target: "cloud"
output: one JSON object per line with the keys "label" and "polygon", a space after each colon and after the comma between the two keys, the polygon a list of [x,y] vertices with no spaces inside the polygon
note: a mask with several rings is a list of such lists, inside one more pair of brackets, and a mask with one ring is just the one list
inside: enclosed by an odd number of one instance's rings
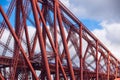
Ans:
{"label": "cloud", "polygon": [[60,0],[65,6],[69,7],[70,5],[70,1],[68,0]]}
{"label": "cloud", "polygon": [[[11,57],[13,53],[14,49],[14,39],[12,35],[10,39],[9,37],[10,42],[8,44],[7,41],[10,34],[10,31],[7,29],[5,29],[0,39],[0,54],[1,56],[5,47],[8,47],[7,51],[5,56],[7,56]],[[28,31],[30,40],[32,41],[33,37],[35,34],[36,29],[33,27],[32,26],[28,26]],[[26,41],[25,32],[23,32],[22,40],[23,39],[21,42],[23,48],[27,53],[27,46]],[[35,46],[37,47],[35,48],[37,53],[39,50],[39,44]],[[38,41],[37,42],[38,44]],[[32,43],[32,42],[31,41],[31,43]],[[6,43],[7,43],[7,44],[6,45]]]}
{"label": "cloud", "polygon": [[[120,0],[66,0],[68,1],[64,0],[60,0],[76,15],[76,16],[80,18],[89,18],[101,21],[106,20],[108,20],[110,22],[117,22],[115,21],[119,22],[120,20],[120,16],[119,12],[120,14],[120,10],[119,6],[120,8],[119,2],[120,4]],[[65,4],[70,4],[68,5]]]}
{"label": "cloud", "polygon": [[[119,38],[120,30],[120,10],[119,6],[120,8],[119,2],[120,4],[120,0],[70,0],[64,1],[66,0],[61,0],[63,3],[64,4],[69,8],[73,14],[74,14],[80,19],[89,19],[94,20],[99,22],[98,24],[103,28],[99,29],[98,29],[96,24],[96,28],[91,31],[97,36],[99,40],[105,44],[105,45],[113,54],[114,55],[115,55],[118,59],[120,55],[119,51],[120,53],[120,36]],[[65,4],[70,4],[68,5]]]}
{"label": "cloud", "polygon": [[98,38],[98,40],[99,38],[101,42],[111,51],[113,55],[119,59],[120,53],[120,36],[119,38],[120,30],[120,26],[119,28],[120,24],[120,23],[111,23],[113,24],[108,23],[105,21],[104,21],[99,25],[103,26],[102,29],[96,29],[92,31]]}

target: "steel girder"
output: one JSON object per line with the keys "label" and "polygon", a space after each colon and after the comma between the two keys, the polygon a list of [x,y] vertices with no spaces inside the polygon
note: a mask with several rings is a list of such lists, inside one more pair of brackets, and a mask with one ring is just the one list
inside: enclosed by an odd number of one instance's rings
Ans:
{"label": "steel girder", "polygon": [[110,51],[88,30],[83,23],[78,20],[60,1],[56,0],[12,0],[8,9],[6,13],[3,11],[2,6],[0,6],[0,19],[1,17],[0,26],[0,73],[0,79],[4,80],[46,80],[44,79],[51,80],[62,80],[60,79],[66,80],[70,80],[68,79],[75,80],[112,80],[116,78],[120,77],[120,63],[118,59],[116,59]]}

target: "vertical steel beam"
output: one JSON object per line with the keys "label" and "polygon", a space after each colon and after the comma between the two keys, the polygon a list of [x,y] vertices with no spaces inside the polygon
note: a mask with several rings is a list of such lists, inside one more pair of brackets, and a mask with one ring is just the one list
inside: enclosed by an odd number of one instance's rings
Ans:
{"label": "vertical steel beam", "polygon": [[80,40],[79,44],[80,42],[79,46],[80,44],[79,48],[79,52],[80,64],[80,80],[83,80],[83,63],[82,50],[82,24],[80,24],[79,31],[79,42]]}
{"label": "vertical steel beam", "polygon": [[3,17],[6,23],[7,24],[10,31],[18,45],[19,46],[22,53],[31,71],[34,76],[35,79],[38,80],[37,76],[33,68],[31,63],[30,62],[30,61],[27,56],[19,41],[19,40],[14,30],[13,30],[11,25],[8,19],[3,10],[1,6],[0,5],[0,10]]}
{"label": "vertical steel beam", "polygon": [[[58,51],[58,45],[57,32],[56,19],[57,21],[56,17],[57,19],[56,6],[56,0],[54,0],[54,40],[56,51],[57,53]],[[59,72],[58,59],[58,54],[56,54],[55,59],[56,71],[55,76],[55,80],[59,80]]]}
{"label": "vertical steel beam", "polygon": [[42,33],[42,29],[41,31],[40,24],[38,15],[37,6],[36,8],[37,3],[36,0],[31,0],[32,10],[33,8],[33,13],[35,21],[37,31],[38,35],[39,43],[41,49],[43,61],[44,61],[46,71],[48,80],[53,80],[51,78],[49,65],[48,62],[47,55],[45,49],[43,38]]}
{"label": "vertical steel beam", "polygon": [[[43,39],[45,47],[46,47],[46,34],[45,25],[43,25],[46,24],[46,20],[47,10],[47,5],[42,5],[42,7],[41,11],[39,7],[38,14],[40,10],[42,15],[43,13],[42,17],[44,18],[44,24],[42,25],[43,27],[42,26],[42,31]],[[40,23],[42,21],[41,18],[41,14],[39,19]],[[39,6],[37,4],[37,10]]]}
{"label": "vertical steel beam", "polygon": [[[19,46],[18,45],[16,40],[14,43],[14,51],[12,63],[11,72],[12,70],[11,74],[10,79],[13,80],[16,78],[17,78],[18,74],[17,76],[17,66],[20,52]],[[20,36],[21,32],[20,34],[21,28],[21,24],[20,23],[21,19],[20,18],[20,14],[21,10],[22,0],[17,0],[16,3],[16,9],[15,14],[16,12],[15,17],[15,32],[19,40],[20,43]]]}
{"label": "vertical steel beam", "polygon": [[108,51],[107,58],[107,80],[111,79],[109,78],[110,72],[110,53]]}
{"label": "vertical steel beam", "polygon": [[99,65],[98,64],[98,39],[96,42],[96,80],[98,80],[99,76],[98,69]]}

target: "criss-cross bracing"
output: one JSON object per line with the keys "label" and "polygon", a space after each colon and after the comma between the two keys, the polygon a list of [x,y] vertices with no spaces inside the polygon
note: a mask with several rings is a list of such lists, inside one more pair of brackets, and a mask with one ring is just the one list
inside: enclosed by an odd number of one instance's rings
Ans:
{"label": "criss-cross bracing", "polygon": [[11,2],[6,12],[3,9],[1,5],[0,8],[0,80],[113,80],[120,77],[120,61],[116,58],[113,55],[93,34],[86,28],[84,24],[80,22],[80,20],[72,14],[70,10],[69,10],[58,0],[11,0]]}

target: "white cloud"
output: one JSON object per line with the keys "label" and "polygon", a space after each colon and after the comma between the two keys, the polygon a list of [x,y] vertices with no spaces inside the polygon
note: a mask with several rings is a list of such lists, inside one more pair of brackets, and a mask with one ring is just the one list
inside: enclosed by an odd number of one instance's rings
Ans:
{"label": "white cloud", "polygon": [[68,0],[60,0],[65,6],[70,7],[70,1]]}
{"label": "white cloud", "polygon": [[105,21],[106,22],[102,22],[101,25],[102,26],[104,27],[101,29],[96,29],[92,31],[98,38],[99,39],[101,39],[99,40],[105,44],[105,45],[113,54],[114,55],[120,60],[119,58],[120,56],[120,36],[119,38],[120,30],[120,23],[116,23],[110,24]]}
{"label": "white cloud", "polygon": [[61,0],[61,3],[62,1],[65,5],[66,6],[78,17],[83,18],[89,18],[102,21],[103,20],[107,20],[111,22],[118,21],[120,21],[120,16],[119,11],[120,13],[120,9],[119,6],[120,8],[119,2],[120,4],[120,0],[66,0],[68,1],[64,0]]}
{"label": "white cloud", "polygon": [[[9,37],[10,31],[7,29],[4,30],[3,35],[1,36],[1,38],[0,38],[0,55],[3,55],[1,54],[3,51],[5,46],[5,47],[9,36]],[[12,56],[12,52],[11,51],[15,51],[13,50],[14,49],[14,39],[12,35],[11,38],[9,38],[10,39],[10,42],[8,44],[10,44],[8,45],[8,48],[10,48],[8,49],[9,50],[9,52],[6,52],[6,55],[5,56],[8,56],[11,57]],[[37,30],[33,27],[32,26],[28,26],[29,39],[30,38],[31,41],[33,37],[35,35],[35,31]],[[24,41],[22,41],[21,45],[22,44],[22,46],[24,50],[27,51],[27,45],[26,45],[26,37],[25,37],[25,32],[23,32],[23,35],[22,38]],[[38,45],[36,45],[36,51],[39,51],[39,44]],[[2,45],[4,45],[4,47]],[[25,43],[24,43],[25,42]],[[1,47],[2,46],[2,47]],[[10,49],[10,50],[9,49]]]}
{"label": "white cloud", "polygon": [[[108,46],[108,48],[113,54],[114,55],[118,58],[119,58],[120,54],[120,36],[119,38],[120,30],[120,10],[119,6],[120,8],[119,2],[120,4],[120,0],[66,0],[68,1],[64,0],[60,0],[64,3],[65,3],[65,6],[67,6],[71,11],[74,14],[80,19],[82,18],[85,19],[93,19],[97,21],[101,21],[100,25],[102,26],[102,29],[94,29],[92,32],[97,36],[100,41],[104,43],[107,48]],[[69,4],[69,6],[67,5],[66,4]]]}
{"label": "white cloud", "polygon": [[104,27],[107,33],[107,36],[106,34],[107,39],[111,40],[112,43],[120,44],[120,36],[119,38],[120,30],[120,23],[115,23],[109,24],[111,23],[104,23],[104,21],[101,25]]}

